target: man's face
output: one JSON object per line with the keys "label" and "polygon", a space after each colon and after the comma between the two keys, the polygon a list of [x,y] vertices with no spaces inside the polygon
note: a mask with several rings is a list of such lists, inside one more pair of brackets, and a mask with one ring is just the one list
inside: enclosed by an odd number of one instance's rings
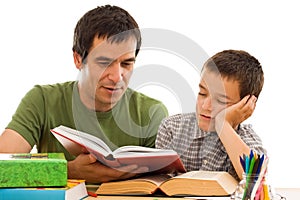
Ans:
{"label": "man's face", "polygon": [[197,100],[196,110],[199,128],[205,131],[215,131],[215,118],[218,113],[222,110],[240,101],[239,85],[237,81],[226,79],[228,78],[223,78],[218,74],[205,70],[202,74],[199,86],[199,92]]}
{"label": "man's face", "polygon": [[89,108],[104,112],[110,110],[121,98],[128,86],[135,61],[135,51],[137,43],[135,39],[131,38],[128,39],[119,43],[112,43],[105,38],[99,38],[95,37],[90,52],[87,57],[85,64],[82,65],[79,81],[79,87],[80,97],[84,104]]}

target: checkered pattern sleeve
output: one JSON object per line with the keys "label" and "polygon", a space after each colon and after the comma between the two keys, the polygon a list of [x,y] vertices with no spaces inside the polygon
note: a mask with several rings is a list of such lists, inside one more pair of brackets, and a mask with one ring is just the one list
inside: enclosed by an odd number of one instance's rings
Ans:
{"label": "checkered pattern sleeve", "polygon": [[179,130],[181,114],[178,114],[164,119],[163,119],[158,129],[155,145],[156,148],[167,149],[172,149],[171,145],[173,140],[174,134],[177,134]]}
{"label": "checkered pattern sleeve", "polygon": [[238,133],[243,141],[249,146],[249,148],[255,151],[259,154],[267,154],[267,152],[263,147],[263,145],[261,139],[256,133],[253,129],[251,124],[245,124],[241,125],[238,131]]}

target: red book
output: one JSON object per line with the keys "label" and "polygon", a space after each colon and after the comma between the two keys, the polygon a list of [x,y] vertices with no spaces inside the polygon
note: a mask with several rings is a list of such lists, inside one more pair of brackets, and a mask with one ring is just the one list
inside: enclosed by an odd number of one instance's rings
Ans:
{"label": "red book", "polygon": [[124,146],[117,149],[113,151],[99,138],[89,134],[66,127],[61,125],[51,130],[54,135],[67,150],[72,154],[76,156],[84,152],[89,152],[95,156],[97,160],[106,165],[113,168],[131,164],[136,164],[139,166],[145,166],[149,168],[149,172],[162,173],[180,173],[187,172],[178,154],[173,150],[160,149],[138,146]]}

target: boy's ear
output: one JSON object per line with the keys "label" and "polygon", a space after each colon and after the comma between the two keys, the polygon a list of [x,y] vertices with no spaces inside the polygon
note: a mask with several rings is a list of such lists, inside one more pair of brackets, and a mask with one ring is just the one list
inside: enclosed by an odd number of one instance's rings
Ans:
{"label": "boy's ear", "polygon": [[75,51],[73,51],[73,57],[74,63],[77,69],[81,70],[82,66],[82,57]]}

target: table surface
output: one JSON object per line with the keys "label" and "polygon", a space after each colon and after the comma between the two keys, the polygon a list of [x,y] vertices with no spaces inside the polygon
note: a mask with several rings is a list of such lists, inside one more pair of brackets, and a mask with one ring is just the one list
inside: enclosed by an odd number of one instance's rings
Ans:
{"label": "table surface", "polygon": [[[98,199],[105,200],[139,200],[143,199],[148,200],[172,200],[187,199],[191,200],[192,199],[219,200],[227,200],[231,198],[227,197],[187,197],[183,198],[177,197],[163,197],[135,196],[100,196],[94,197],[88,196],[90,197],[85,198],[85,200],[94,200]],[[281,195],[281,196],[286,198],[286,200],[298,200],[300,196],[300,188],[275,188],[276,193]]]}
{"label": "table surface", "polygon": [[296,200],[300,199],[300,188],[275,188],[276,193],[282,195],[280,196],[286,197],[286,200]]}
{"label": "table surface", "polygon": [[183,198],[177,197],[160,197],[138,196],[140,197],[134,196],[102,196],[92,197],[90,196],[85,199],[86,200],[94,200],[98,199],[105,200],[142,200],[184,200],[182,199],[191,200],[201,199],[204,200],[230,200],[230,197],[181,197]]}

